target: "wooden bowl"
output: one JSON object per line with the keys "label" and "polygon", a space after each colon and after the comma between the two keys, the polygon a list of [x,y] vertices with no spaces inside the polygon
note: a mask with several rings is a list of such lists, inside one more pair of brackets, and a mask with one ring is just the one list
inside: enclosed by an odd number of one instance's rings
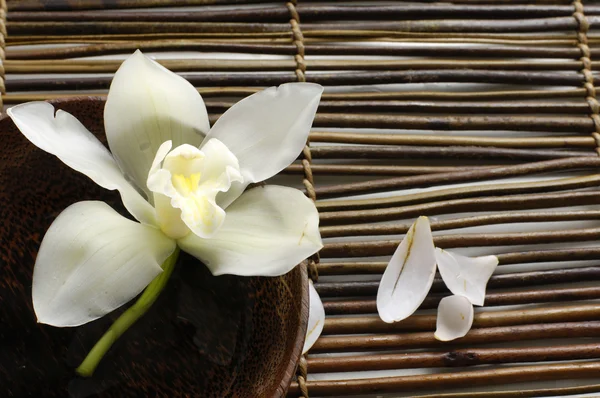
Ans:
{"label": "wooden bowl", "polygon": [[[308,315],[308,285],[305,265],[301,264],[285,276],[275,278],[223,276],[215,277],[197,260],[183,253],[168,285],[150,311],[120,338],[102,361],[91,379],[76,377],[74,369],[122,310],[80,327],[72,328],[57,328],[36,323],[31,300],[32,272],[37,251],[46,230],[58,214],[70,204],[83,200],[103,200],[125,216],[118,194],[99,187],[85,176],[68,168],[55,157],[40,150],[22,136],[7,116],[0,119],[0,294],[0,396],[87,397],[191,396],[204,397],[283,397],[294,374],[303,344]],[[86,97],[52,101],[55,106],[72,114],[105,143],[103,120],[104,99]]]}

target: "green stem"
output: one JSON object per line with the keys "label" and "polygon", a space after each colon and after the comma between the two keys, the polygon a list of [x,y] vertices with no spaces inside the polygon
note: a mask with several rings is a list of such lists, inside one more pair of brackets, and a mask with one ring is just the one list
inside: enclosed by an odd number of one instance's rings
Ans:
{"label": "green stem", "polygon": [[120,316],[111,326],[98,342],[94,346],[80,365],[75,371],[80,375],[86,377],[91,377],[100,361],[117,339],[142,316],[148,311],[166,285],[174,269],[179,253],[179,248],[176,248],[174,252],[168,257],[162,265],[163,272],[154,279],[147,287],[137,301]]}

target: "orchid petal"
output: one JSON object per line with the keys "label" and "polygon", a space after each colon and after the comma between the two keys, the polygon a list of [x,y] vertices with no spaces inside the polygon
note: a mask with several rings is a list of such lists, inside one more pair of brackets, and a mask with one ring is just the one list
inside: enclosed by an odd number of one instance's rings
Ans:
{"label": "orchid petal", "polygon": [[237,198],[248,184],[262,181],[275,175],[293,162],[301,152],[305,144],[312,125],[323,89],[320,85],[308,83],[290,83],[276,87],[272,87],[248,97],[234,105],[220,117],[206,137],[205,142],[212,138],[216,138],[225,144],[237,158],[245,180],[226,192],[218,195],[218,203],[225,208]]}
{"label": "orchid petal", "polygon": [[407,234],[398,247],[385,270],[380,283],[377,296],[377,307],[380,318],[385,322],[390,323],[402,320],[413,314],[424,300],[432,285],[436,268],[434,245],[428,217],[419,217],[409,230]]}
{"label": "orchid petal", "polygon": [[448,341],[463,337],[468,333],[472,325],[474,317],[474,313],[473,306],[467,297],[456,295],[445,297],[439,302],[436,325],[436,330],[434,336],[437,340],[444,341]]}
{"label": "orchid petal", "polygon": [[247,191],[227,209],[227,215],[221,227],[211,238],[203,239],[191,233],[178,241],[180,248],[204,262],[214,275],[231,274],[243,276],[278,276],[288,272],[304,259],[317,252],[322,246],[318,225],[319,217],[313,202],[296,189],[278,186],[266,186],[251,189]]}
{"label": "orchid petal", "polygon": [[498,258],[494,255],[478,257],[468,257],[442,249],[436,248],[435,254],[439,271],[443,280],[448,288],[453,294],[467,297],[472,304],[481,306],[484,304],[486,287],[488,281],[498,264]]}
{"label": "orchid petal", "polygon": [[58,157],[65,164],[75,170],[84,174],[90,178],[97,184],[109,190],[118,190],[126,209],[140,222],[151,225],[156,225],[154,209],[136,190],[125,178],[107,148],[72,115],[61,110],[56,111],[51,104],[44,102],[31,102],[8,108],[7,113],[26,138],[39,148]]}
{"label": "orchid petal", "polygon": [[38,253],[34,270],[32,292],[34,309],[39,322],[55,326],[78,326],[99,318],[126,303],[136,296],[162,271],[161,265],[175,248],[175,242],[167,238],[157,229],[134,222],[121,216],[103,202],[88,201],[72,204],[58,216],[47,231]]}
{"label": "orchid petal", "polygon": [[309,280],[309,301],[310,303],[309,316],[306,336],[303,348],[303,354],[307,352],[315,343],[321,334],[324,326],[325,318],[325,310],[319,295],[314,286],[312,280]]}
{"label": "orchid petal", "polygon": [[209,130],[208,115],[203,101],[197,90],[187,81],[144,55],[139,50],[125,60],[116,73],[111,84],[106,103],[104,117],[106,132],[109,146],[121,169],[151,198],[152,197],[145,184],[151,164],[160,145],[166,141],[171,140],[174,148],[185,143],[198,147]]}

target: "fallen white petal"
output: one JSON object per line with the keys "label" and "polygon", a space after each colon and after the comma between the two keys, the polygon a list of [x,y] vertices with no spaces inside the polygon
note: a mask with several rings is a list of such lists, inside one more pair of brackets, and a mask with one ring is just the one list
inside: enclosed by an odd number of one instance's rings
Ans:
{"label": "fallen white petal", "polygon": [[319,217],[315,205],[301,191],[286,187],[268,185],[263,187],[257,187],[245,192],[227,209],[227,215],[220,229],[211,238],[203,239],[191,233],[178,241],[180,248],[204,262],[214,275],[229,274],[245,276],[278,276],[288,272],[304,259],[317,252],[322,246],[318,225]]}
{"label": "fallen white petal", "polygon": [[303,348],[303,354],[307,352],[315,343],[321,334],[324,326],[325,318],[325,311],[321,299],[314,286],[312,280],[309,280],[309,300],[310,302],[309,317],[306,336]]}
{"label": "fallen white petal", "polygon": [[7,113],[26,138],[39,148],[58,157],[65,164],[75,170],[84,174],[90,178],[97,184],[109,190],[118,190],[126,208],[138,221],[151,225],[156,225],[154,209],[136,190],[125,178],[107,148],[72,115],[61,110],[56,111],[51,104],[44,102],[31,102],[8,108]]}
{"label": "fallen white petal", "polygon": [[221,116],[210,131],[204,142],[216,137],[227,146],[237,158],[244,178],[244,183],[238,183],[227,192],[219,194],[218,203],[224,208],[239,196],[248,184],[262,181],[275,175],[293,162],[301,152],[305,144],[312,125],[323,89],[320,85],[309,83],[289,83],[276,87],[272,87],[248,97],[234,105]]}
{"label": "fallen white petal", "polygon": [[174,148],[185,143],[198,147],[201,143],[210,126],[206,109],[200,94],[189,82],[144,55],[138,50],[123,62],[113,78],[107,98],[104,115],[105,127],[109,146],[122,170],[138,184],[138,188],[145,191],[149,198],[153,197],[145,186],[151,164],[160,145],[166,141],[171,140]]}
{"label": "fallen white petal", "polygon": [[413,314],[424,300],[432,285],[436,270],[435,251],[429,220],[425,217],[419,217],[409,230],[406,236],[401,242],[385,270],[380,283],[377,296],[377,307],[380,318],[385,322],[390,323],[402,320]]}
{"label": "fallen white petal", "polygon": [[463,337],[467,334],[471,327],[473,322],[474,314],[473,306],[467,297],[454,295],[445,297],[439,303],[437,315],[436,330],[434,335],[437,340],[444,341],[448,341]]}
{"label": "fallen white petal", "polygon": [[97,319],[126,303],[136,296],[162,271],[161,265],[175,248],[175,242],[167,238],[157,229],[134,222],[121,216],[103,202],[89,201],[72,204],[58,216],[47,231],[38,253],[33,275],[32,293],[34,309],[39,322],[55,326],[77,326]]}
{"label": "fallen white petal", "polygon": [[442,249],[436,247],[436,259],[439,271],[443,280],[448,288],[453,294],[467,297],[473,305],[483,306],[485,298],[486,286],[489,279],[498,265],[498,258],[494,255],[478,257],[468,257]]}

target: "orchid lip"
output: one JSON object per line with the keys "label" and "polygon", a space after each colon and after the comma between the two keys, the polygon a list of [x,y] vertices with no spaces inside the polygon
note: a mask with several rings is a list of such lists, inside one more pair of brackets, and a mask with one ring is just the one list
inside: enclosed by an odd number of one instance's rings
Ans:
{"label": "orchid lip", "polygon": [[226,215],[225,210],[217,204],[217,194],[228,191],[233,182],[243,182],[238,160],[225,145],[216,138],[212,138],[199,149],[185,144],[170,150],[172,143],[169,141],[162,144],[157,153],[150,170],[147,182],[149,190],[153,192],[159,226],[166,235],[174,239],[181,239],[191,232],[203,238],[209,238],[217,232],[223,223]]}

